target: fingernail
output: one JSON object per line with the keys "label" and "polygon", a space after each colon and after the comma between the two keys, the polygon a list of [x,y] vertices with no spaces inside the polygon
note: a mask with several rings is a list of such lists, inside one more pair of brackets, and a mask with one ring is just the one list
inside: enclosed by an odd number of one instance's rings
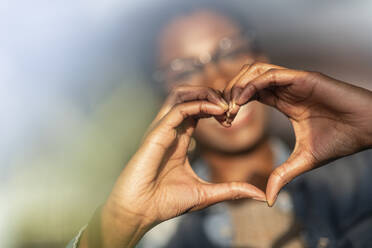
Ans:
{"label": "fingernail", "polygon": [[275,195],[274,199],[272,201],[268,200],[267,202],[269,207],[272,207],[274,204],[276,200],[278,195]]}
{"label": "fingernail", "polygon": [[235,118],[236,115],[231,113],[231,110],[229,110],[229,112],[227,113],[229,113],[226,119],[226,120],[230,125],[232,123]]}
{"label": "fingernail", "polygon": [[231,103],[231,110],[235,109],[236,105],[236,102],[234,98]]}
{"label": "fingernail", "polygon": [[229,110],[229,107],[227,103],[223,102],[220,103],[222,104],[220,104],[222,108],[223,108],[225,112]]}
{"label": "fingernail", "polygon": [[226,113],[226,120],[230,118],[230,107],[229,109]]}
{"label": "fingernail", "polygon": [[240,93],[236,95],[235,95],[231,101],[232,103],[236,104],[237,103],[239,99],[241,94]]}
{"label": "fingernail", "polygon": [[223,125],[226,127],[231,127],[231,122],[230,124],[227,120],[223,122]]}
{"label": "fingernail", "polygon": [[218,99],[220,100],[220,104],[223,108],[226,112],[229,108],[229,106],[227,102],[221,97]]}

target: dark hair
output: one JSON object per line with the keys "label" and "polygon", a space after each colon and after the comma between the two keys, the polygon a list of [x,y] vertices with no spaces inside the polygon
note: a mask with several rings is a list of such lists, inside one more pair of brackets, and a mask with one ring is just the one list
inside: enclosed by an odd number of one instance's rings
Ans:
{"label": "dark hair", "polygon": [[223,15],[236,22],[244,32],[248,33],[251,38],[252,36],[252,49],[256,52],[260,52],[256,37],[256,32],[252,27],[248,25],[249,21],[244,13],[230,2],[225,2],[214,0],[201,0],[199,1],[192,0],[188,1],[174,1],[170,2],[166,1],[161,4],[147,6],[146,15],[142,18],[147,20],[142,22],[144,29],[144,36],[140,37],[137,45],[140,50],[138,50],[140,56],[138,61],[140,68],[143,68],[147,78],[152,84],[155,90],[159,90],[160,87],[156,87],[156,84],[153,78],[154,69],[156,64],[156,44],[158,35],[167,24],[172,20],[177,17],[185,15],[201,9],[214,11]]}

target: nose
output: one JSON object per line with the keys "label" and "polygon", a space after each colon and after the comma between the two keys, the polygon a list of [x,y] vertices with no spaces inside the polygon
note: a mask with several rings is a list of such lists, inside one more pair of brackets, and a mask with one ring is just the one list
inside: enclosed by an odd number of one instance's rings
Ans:
{"label": "nose", "polygon": [[209,63],[205,66],[204,71],[204,76],[205,84],[209,87],[213,88],[217,90],[223,91],[225,87],[228,82],[228,78],[227,77],[218,67],[215,63]]}

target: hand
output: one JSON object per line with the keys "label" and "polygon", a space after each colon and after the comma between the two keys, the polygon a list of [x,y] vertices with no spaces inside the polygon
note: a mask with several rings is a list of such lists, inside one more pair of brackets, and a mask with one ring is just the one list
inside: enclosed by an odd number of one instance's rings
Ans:
{"label": "hand", "polygon": [[250,101],[257,100],[277,109],[289,118],[293,126],[296,138],[295,148],[287,161],[273,171],[269,178],[266,191],[267,202],[271,206],[275,201],[278,193],[283,186],[300,174],[323,165],[338,158],[372,147],[372,92],[331,78],[316,72],[312,72],[293,70],[274,65],[259,63],[244,66],[241,71],[230,83],[224,91],[224,98],[230,102],[230,116],[234,117],[237,113],[240,106],[246,104]]}
{"label": "hand", "polygon": [[182,86],[174,90],[158,114],[141,146],[126,166],[119,177],[115,186],[102,211],[102,227],[104,247],[133,247],[144,233],[156,224],[187,212],[198,210],[222,201],[244,198],[252,198],[265,201],[265,194],[260,190],[252,185],[242,182],[238,182],[214,184],[204,181],[195,174],[190,165],[187,156],[187,152],[191,136],[199,118],[223,116],[228,108],[227,104],[217,92],[209,88],[204,87]]}

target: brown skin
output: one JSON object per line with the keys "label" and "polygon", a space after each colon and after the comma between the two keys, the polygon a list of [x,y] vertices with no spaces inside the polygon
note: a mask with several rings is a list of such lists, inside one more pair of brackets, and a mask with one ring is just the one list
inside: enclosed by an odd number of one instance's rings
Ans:
{"label": "brown skin", "polygon": [[[207,163],[211,171],[211,181],[216,182],[230,182],[234,181],[249,182],[264,190],[266,186],[266,181],[273,169],[273,158],[269,143],[264,137],[267,120],[267,108],[262,104],[255,102],[242,108],[239,114],[230,128],[225,127],[212,118],[200,120],[196,128],[194,137],[201,148],[201,155]],[[218,13],[203,10],[194,12],[189,15],[179,17],[175,19],[165,27],[158,40],[158,60],[159,68],[168,65],[176,59],[187,59],[192,58],[196,59],[203,54],[213,54],[217,48],[221,39],[225,37],[233,37],[243,32],[238,25],[228,18]],[[208,63],[204,68],[202,76],[188,80],[185,84],[207,87],[217,90],[223,91],[231,79],[235,77],[242,65],[256,61],[267,61],[266,57],[260,54],[245,53],[235,58],[231,63],[220,65],[216,63]],[[169,79],[166,83],[166,88],[170,90],[178,85],[173,81]]]}
{"label": "brown skin", "polygon": [[[247,116],[240,121],[238,116],[232,127],[228,129],[222,125],[219,117],[224,116],[229,107],[217,90],[223,91],[230,79],[234,77],[244,63],[254,62],[254,58],[249,54],[243,55],[231,63],[224,66],[224,71],[211,64],[207,65],[204,72],[204,79],[178,86],[168,80],[167,87],[170,93],[159,113],[151,125],[149,133],[141,146],[122,172],[102,212],[102,224],[104,247],[130,247],[135,245],[145,232],[158,223],[186,212],[201,209],[221,201],[248,198],[265,201],[265,193],[247,182],[253,174],[262,174],[267,178],[272,169],[271,151],[267,142],[263,142],[253,153],[230,156],[256,145],[263,135],[266,118],[265,106],[256,102],[242,110],[241,117]],[[166,65],[176,58],[184,58],[197,57],[206,51],[213,52],[221,38],[239,33],[238,26],[228,19],[215,13],[201,11],[189,16],[178,18],[167,26],[159,37],[159,66]],[[213,184],[204,181],[197,177],[191,168],[186,153],[194,128],[198,142],[205,143],[204,157],[212,167]],[[185,115],[186,109],[179,109],[182,104],[200,105],[201,100],[205,104],[212,104],[220,109],[203,109],[192,113],[193,119]],[[87,234],[84,232],[80,247],[87,247]],[[170,125],[163,120],[165,115],[169,122],[177,117],[177,125]],[[222,150],[231,154],[223,156],[216,150]],[[183,123],[180,122],[180,112],[185,119]],[[240,128],[234,128],[235,123],[240,123]],[[251,161],[253,166],[246,166],[247,161]],[[263,189],[266,184],[256,183]],[[215,118],[202,118],[207,114]],[[230,164],[230,169],[224,165]],[[250,115],[245,115],[245,111]]]}
{"label": "brown skin", "polygon": [[[133,247],[150,228],[161,222],[188,212],[198,210],[222,201],[246,198],[253,198],[257,200],[265,201],[265,194],[260,190],[252,185],[242,182],[237,182],[213,184],[202,180],[194,173],[189,163],[187,156],[188,147],[197,122],[201,118],[223,115],[228,109],[226,102],[221,99],[217,92],[209,88],[189,86],[180,90],[175,89],[170,95],[152,125],[141,146],[125,167],[118,179],[102,211],[101,219],[102,223],[102,229],[103,247]],[[87,240],[87,233],[84,232],[80,247],[88,247]]]}
{"label": "brown skin", "polygon": [[[223,74],[212,65],[211,71],[206,67],[204,84],[198,83],[175,88],[170,95],[151,126],[150,130],[143,143],[122,172],[110,196],[104,206],[101,217],[102,227],[103,247],[133,247],[148,229],[161,222],[189,211],[194,211],[221,201],[242,198],[252,198],[264,200],[265,196],[259,189],[245,182],[253,172],[249,171],[256,166],[238,166],[248,160],[259,167],[260,162],[272,166],[272,162],[260,158],[269,152],[265,143],[259,146],[254,146],[263,135],[264,109],[261,104],[255,103],[254,118],[247,118],[242,121],[234,120],[230,140],[216,120],[228,113],[244,115],[244,105],[258,95],[260,102],[276,108],[286,114],[291,120],[295,130],[297,143],[294,151],[288,161],[271,174],[267,189],[267,194],[270,205],[274,202],[277,193],[283,185],[299,174],[324,164],[328,161],[368,148],[372,146],[372,92],[330,78],[319,74],[285,69],[281,67],[265,64],[255,64],[243,68],[240,73],[227,84],[232,77],[229,73]],[[192,171],[187,158],[187,149],[194,129],[199,142],[204,139],[212,139],[216,143],[204,151],[204,156],[211,166],[215,181],[229,181],[233,179],[242,182],[211,184],[202,180]],[[174,28],[172,32],[177,32],[181,29],[186,34],[196,30],[209,20],[210,33],[207,40],[212,36],[212,30],[220,27],[234,31],[234,24],[226,18],[211,13],[197,12],[190,16],[176,19],[168,28],[171,34],[171,27],[183,24],[182,28]],[[187,43],[203,44],[190,34],[189,39],[181,39],[177,42],[166,44],[171,49],[159,53],[164,55],[162,62],[167,63],[165,54],[169,53],[168,60],[183,55],[192,57],[192,53],[182,54],[195,48],[186,49]],[[231,157],[234,151],[242,151],[248,147],[256,147],[251,153]],[[242,172],[223,176],[230,161],[233,169]],[[87,247],[87,233],[84,233],[79,247]],[[225,156],[213,151],[225,147],[230,154]],[[219,92],[213,89],[224,90],[224,100],[220,99]],[[196,122],[202,117],[215,117],[201,120],[196,129]],[[239,129],[233,130],[234,125],[240,122]],[[206,40],[202,50],[208,49]],[[182,45],[176,46],[183,40],[188,40]],[[262,171],[268,174],[267,165]],[[204,29],[198,37],[203,38]],[[167,37],[166,28],[162,37]],[[200,21],[191,25],[198,17]],[[199,56],[196,50],[194,56]],[[223,31],[219,29],[215,34]],[[170,35],[166,40],[172,39]]]}
{"label": "brown skin", "polygon": [[[372,92],[346,83],[315,72],[292,70],[279,66],[261,63],[255,63],[243,67],[237,80],[230,82],[224,93],[225,99],[230,99],[233,105],[242,106],[250,101],[255,100],[273,107],[285,114],[291,121],[296,137],[295,148],[287,161],[273,171],[269,178],[266,191],[267,201],[270,206],[275,202],[277,195],[281,188],[297,176],[327,163],[338,158],[346,156],[371,147],[372,143]],[[235,107],[233,111],[238,112],[239,107]]]}

